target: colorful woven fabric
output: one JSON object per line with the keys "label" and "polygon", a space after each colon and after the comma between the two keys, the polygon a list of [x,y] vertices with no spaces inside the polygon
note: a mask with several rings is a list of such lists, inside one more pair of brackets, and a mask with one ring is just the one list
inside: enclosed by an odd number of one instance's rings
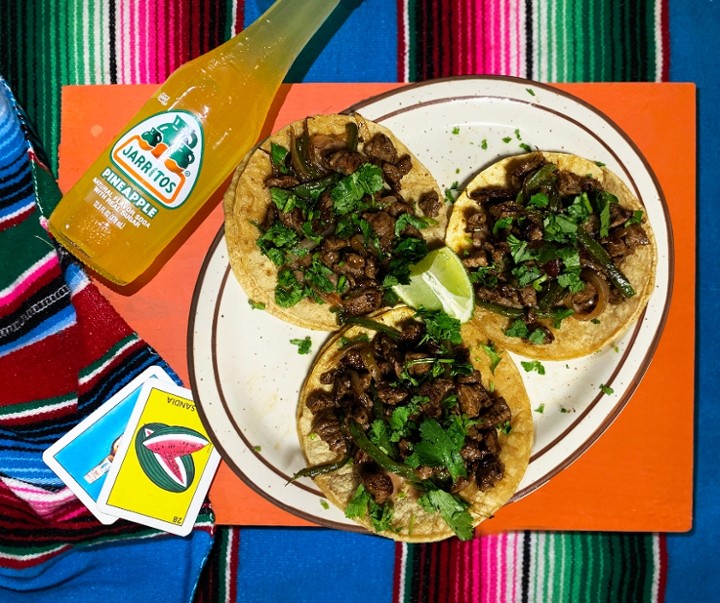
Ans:
{"label": "colorful woven fabric", "polygon": [[[565,2],[560,0],[345,0],[332,19],[332,27],[340,30],[329,39],[331,27],[321,32],[288,75],[288,81],[416,81],[463,74],[505,74],[545,81],[664,81],[668,75],[667,0]],[[257,18],[270,4],[269,0],[183,0],[172,2],[157,0],[68,0],[60,6],[55,0],[4,0],[0,15],[0,71],[36,124],[50,157],[51,168],[57,172],[61,86],[71,84],[160,83],[180,64],[217,46]],[[357,47],[374,49],[358,58]]]}
{"label": "colorful woven fabric", "polygon": [[[0,374],[3,382],[0,398],[0,599],[7,602],[25,594],[53,590],[53,599],[74,598],[73,589],[65,590],[78,571],[91,580],[97,566],[86,554],[91,549],[97,559],[117,557],[116,571],[140,569],[130,559],[145,559],[154,550],[165,550],[185,558],[194,571],[179,567],[152,581],[190,597],[212,540],[212,514],[205,507],[192,538],[183,539],[121,520],[109,526],[101,525],[43,462],[42,452],[140,372],[153,364],[167,367],[159,356],[122,320],[66,252],[55,248],[43,227],[46,212],[50,212],[61,195],[46,166],[41,163],[7,86],[0,78],[0,248],[4,260],[0,269]],[[88,600],[102,600],[125,585],[118,579],[113,590],[106,579]],[[146,590],[140,580],[131,587]]]}
{"label": "colorful woven fabric", "polygon": [[469,542],[449,541],[435,545],[404,545],[397,548],[396,576],[394,600],[409,603],[424,601],[460,601],[489,603],[521,601],[594,601],[600,598],[617,601],[661,601],[665,586],[666,558],[664,540],[640,535],[516,532],[493,537],[481,537]]}
{"label": "colorful woven fabric", "polygon": [[639,0],[632,2],[605,0],[578,2],[510,0],[400,0],[403,35],[399,51],[399,80],[414,81],[454,75],[477,74],[504,74],[542,81],[662,81],[668,78],[667,45],[667,0]]}
{"label": "colorful woven fabric", "polygon": [[[10,140],[17,133],[0,129],[0,180],[7,194],[0,196],[0,254],[4,261],[0,270],[0,375],[8,381],[0,393],[0,526],[0,588],[12,588],[46,566],[49,558],[74,560],[77,550],[107,547],[150,534],[126,523],[111,529],[101,528],[37,460],[42,449],[138,372],[159,358],[120,320],[79,270],[53,251],[39,220],[36,191],[47,185],[49,206],[39,208],[46,216],[55,199],[47,172],[34,160],[30,169]],[[195,597],[203,601],[275,601],[279,593],[288,600],[320,599],[421,601],[662,600],[666,567],[665,536],[649,534],[561,534],[515,533],[428,545],[399,545],[365,536],[320,530],[236,529],[220,528]],[[528,0],[344,0],[341,8],[292,69],[288,81],[412,81],[463,74],[507,74],[547,81],[662,81],[668,78],[667,0],[640,0],[636,2]],[[29,114],[47,151],[47,166],[57,172],[61,86],[66,84],[159,83],[179,64],[219,44],[257,17],[270,4],[269,0],[66,0],[5,0],[0,6],[0,70]],[[99,329],[104,334],[93,349],[85,350],[76,343]],[[353,562],[359,556],[370,560],[373,579]],[[45,370],[43,380],[35,378],[38,368]]]}

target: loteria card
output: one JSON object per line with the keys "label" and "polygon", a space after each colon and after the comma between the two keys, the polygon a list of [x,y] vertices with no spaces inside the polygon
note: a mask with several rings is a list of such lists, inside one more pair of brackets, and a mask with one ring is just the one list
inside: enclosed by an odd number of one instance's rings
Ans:
{"label": "loteria card", "polygon": [[102,524],[111,524],[118,518],[101,511],[97,505],[97,500],[118,447],[143,385],[148,381],[173,383],[165,371],[159,367],[149,367],[120,390],[95,411],[47,449],[43,454],[43,460],[94,515]]}
{"label": "loteria card", "polygon": [[148,382],[143,387],[98,500],[100,511],[182,536],[190,533],[220,459],[203,426],[190,390],[166,383]]}

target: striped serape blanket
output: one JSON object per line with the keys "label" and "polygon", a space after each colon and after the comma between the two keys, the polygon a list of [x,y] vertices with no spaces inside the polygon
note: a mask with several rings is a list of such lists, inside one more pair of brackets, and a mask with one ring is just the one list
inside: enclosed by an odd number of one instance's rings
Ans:
{"label": "striped serape blanket", "polygon": [[[111,308],[82,270],[50,242],[42,224],[59,196],[52,175],[58,168],[60,90],[63,84],[159,83],[179,64],[216,46],[256,18],[270,3],[266,0],[96,0],[67,0],[61,9],[54,0],[6,0],[0,8],[0,72],[27,113],[26,118],[4,85],[0,102],[0,377],[0,600],[138,600],[259,601],[323,599],[419,601],[662,601],[667,563],[664,535],[521,532],[420,545],[396,544],[369,536],[318,529],[243,528],[213,527],[210,508],[205,508],[191,537],[184,539],[167,536],[123,521],[107,527],[96,522],[41,462],[41,451],[145,367],[164,362]],[[661,0],[621,3],[604,0],[591,2],[468,0],[343,0],[332,25],[324,29],[288,75],[290,81],[413,81],[462,74],[506,74],[548,81],[664,81],[668,73],[667,4]],[[358,45],[374,49],[357,58]]]}

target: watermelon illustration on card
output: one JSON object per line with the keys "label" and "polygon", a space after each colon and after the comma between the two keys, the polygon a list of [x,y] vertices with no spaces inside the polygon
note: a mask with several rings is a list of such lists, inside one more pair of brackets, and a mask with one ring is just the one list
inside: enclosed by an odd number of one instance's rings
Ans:
{"label": "watermelon illustration on card", "polygon": [[117,516],[179,535],[188,535],[191,530],[219,462],[219,456],[206,432],[192,397],[192,391],[173,385],[156,383],[143,387],[98,501],[100,508]]}
{"label": "watermelon illustration on card", "polygon": [[176,426],[170,426],[160,423],[150,423],[140,427],[135,438],[135,449],[141,467],[147,477],[159,487],[171,492],[182,492],[186,490],[192,485],[195,475],[195,467],[192,454],[201,450],[210,444],[209,440],[202,434],[192,429]]}

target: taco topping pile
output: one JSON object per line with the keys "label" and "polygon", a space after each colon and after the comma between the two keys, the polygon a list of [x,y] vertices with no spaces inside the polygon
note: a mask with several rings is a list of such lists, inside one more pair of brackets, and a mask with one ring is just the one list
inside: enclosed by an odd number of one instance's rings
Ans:
{"label": "taco topping pile", "polygon": [[465,230],[471,246],[463,251],[463,261],[475,286],[476,305],[509,318],[505,334],[538,345],[552,343],[554,336],[548,324],[558,328],[564,319],[570,317],[583,321],[595,321],[609,304],[621,304],[636,295],[636,290],[622,269],[624,260],[639,247],[651,244],[644,226],[644,211],[625,207],[593,177],[561,169],[540,154],[527,156],[509,169],[507,186],[480,187],[470,191],[469,196],[476,204],[476,208],[465,213]]}
{"label": "taco topping pile", "polygon": [[395,326],[367,321],[363,323],[379,330],[370,338],[366,336],[343,342],[345,346],[336,355],[332,367],[319,376],[320,387],[307,393],[304,404],[312,414],[310,433],[324,441],[336,457],[331,462],[304,470],[300,475],[313,475],[335,471],[346,462],[352,463],[358,480],[346,508],[346,516],[369,520],[375,532],[390,532],[408,529],[407,518],[401,523],[394,515],[394,505],[398,499],[397,479],[412,486],[420,508],[431,514],[439,514],[456,535],[465,539],[472,537],[475,520],[470,511],[472,495],[491,491],[506,474],[500,454],[503,440],[512,429],[513,412],[503,396],[483,386],[481,373],[472,365],[469,349],[462,344],[458,322],[440,311],[426,312],[404,319]]}
{"label": "taco topping pile", "polygon": [[389,287],[409,279],[409,266],[427,255],[428,247],[420,231],[433,224],[443,207],[436,192],[430,189],[419,201],[420,211],[400,194],[402,180],[413,168],[411,157],[399,154],[392,140],[382,132],[375,133],[371,139],[363,140],[354,121],[348,121],[343,135],[310,134],[305,120],[301,134],[292,130],[288,147],[272,142],[269,155],[271,170],[264,182],[272,201],[259,228],[261,233],[256,243],[264,255],[274,263],[278,270],[274,301],[283,308],[290,308],[305,299],[328,304],[352,316],[367,314],[386,305]]}

